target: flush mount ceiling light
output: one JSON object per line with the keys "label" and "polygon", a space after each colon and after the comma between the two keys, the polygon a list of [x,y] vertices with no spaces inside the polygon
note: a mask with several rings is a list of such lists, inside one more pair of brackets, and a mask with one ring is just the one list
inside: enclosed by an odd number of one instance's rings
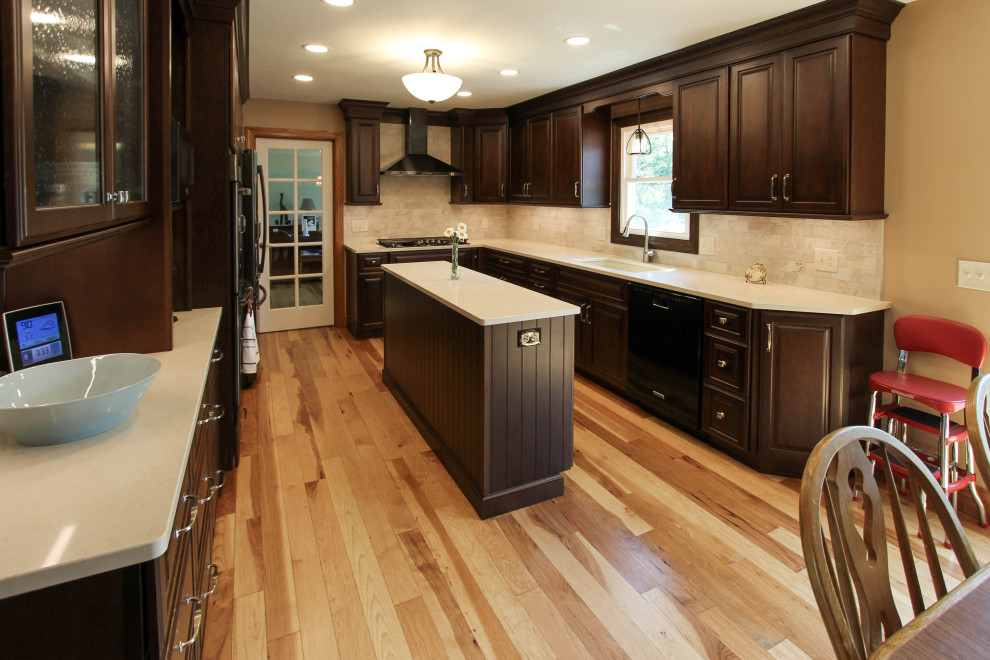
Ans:
{"label": "flush mount ceiling light", "polygon": [[641,103],[642,96],[637,99],[637,128],[630,137],[625,147],[625,153],[629,155],[649,155],[652,151],[652,146],[649,138],[645,131],[642,129],[640,117]]}
{"label": "flush mount ceiling light", "polygon": [[512,69],[504,69],[500,71],[499,70],[500,75],[507,76],[514,76],[520,73],[516,70]]}
{"label": "flush mount ceiling light", "polygon": [[417,98],[430,103],[446,100],[455,94],[463,83],[461,79],[443,72],[439,63],[439,57],[443,52],[436,49],[427,49],[423,51],[427,59],[422,72],[418,73],[408,74],[402,77],[402,82],[410,93]]}
{"label": "flush mount ceiling light", "polygon": [[468,97],[472,96],[472,92],[463,90],[457,92],[457,95],[463,97]]}
{"label": "flush mount ceiling light", "polygon": [[313,81],[313,77],[308,75],[302,74],[298,74],[293,76],[295,80],[303,82],[309,82]]}
{"label": "flush mount ceiling light", "polygon": [[577,36],[572,36],[565,39],[564,42],[569,45],[576,46],[581,46],[590,43],[590,38],[586,36]]}
{"label": "flush mount ceiling light", "polygon": [[329,50],[329,48],[325,46],[317,44],[307,44],[302,46],[303,49],[309,52],[316,53],[327,53]]}
{"label": "flush mount ceiling light", "polygon": [[350,6],[354,4],[354,0],[323,0],[328,4],[334,6],[343,7]]}

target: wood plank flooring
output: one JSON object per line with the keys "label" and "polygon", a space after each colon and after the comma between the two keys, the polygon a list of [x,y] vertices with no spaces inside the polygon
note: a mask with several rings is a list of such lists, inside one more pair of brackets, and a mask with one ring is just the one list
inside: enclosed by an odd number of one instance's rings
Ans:
{"label": "wood plank flooring", "polygon": [[[381,382],[382,340],[354,341],[346,329],[320,328],[260,335],[262,363],[257,383],[244,393],[240,467],[228,477],[219,505],[214,554],[221,576],[209,610],[203,657],[210,659],[292,658],[309,660],[379,658],[833,658],[805,571],[798,532],[798,481],[760,474],[662,423],[614,395],[578,377],[575,389],[575,465],[565,476],[565,495],[485,522],[480,520]],[[981,561],[990,558],[989,535],[967,519],[966,528]],[[906,591],[897,600],[909,611]]]}

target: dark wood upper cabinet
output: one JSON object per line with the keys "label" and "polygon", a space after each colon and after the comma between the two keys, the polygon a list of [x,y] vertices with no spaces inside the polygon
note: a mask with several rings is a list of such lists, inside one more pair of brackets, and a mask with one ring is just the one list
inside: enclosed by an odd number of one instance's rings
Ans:
{"label": "dark wood upper cabinet", "polygon": [[381,102],[347,99],[342,99],[338,104],[344,114],[346,139],[346,164],[345,187],[346,203],[352,205],[380,205],[380,127],[387,102]]}
{"label": "dark wood upper cabinet", "polygon": [[784,87],[783,100],[783,168],[780,197],[781,209],[785,212],[803,214],[848,214],[848,184],[850,113],[849,37],[840,37],[783,52]]}
{"label": "dark wood upper cabinet", "polygon": [[504,110],[481,110],[455,109],[446,113],[451,125],[451,164],[464,171],[464,176],[451,177],[451,203],[494,203],[506,201],[508,193],[507,135],[508,131],[508,120]]}
{"label": "dark wood upper cabinet", "polygon": [[485,124],[474,127],[475,142],[474,197],[473,202],[506,202],[506,187],[507,169],[506,150],[507,123],[497,124]]}
{"label": "dark wood upper cabinet", "polygon": [[730,93],[729,206],[734,209],[758,212],[772,212],[780,209],[780,187],[783,174],[781,160],[781,102],[783,82],[780,53],[732,66],[730,70]]}
{"label": "dark wood upper cabinet", "polygon": [[724,67],[679,79],[674,84],[673,110],[674,114],[673,195],[672,205],[674,209],[723,210],[728,207],[728,70]]}
{"label": "dark wood upper cabinet", "polygon": [[553,175],[552,198],[553,204],[570,205],[580,205],[581,149],[581,109],[577,107],[564,111],[553,113]]}
{"label": "dark wood upper cabinet", "polygon": [[[5,198],[5,245],[14,248],[79,234],[149,214],[148,167],[147,6],[145,2],[115,3],[108,0],[76,0],[61,6],[62,21],[32,21],[30,4],[25,0],[4,3],[2,42],[5,162],[8,194]],[[75,57],[61,57],[70,43]]]}
{"label": "dark wood upper cabinet", "polygon": [[509,129],[510,154],[509,158],[510,180],[509,201],[533,204],[547,204],[573,206],[609,206],[609,129],[610,115],[606,109],[588,116],[580,105],[510,123]]}
{"label": "dark wood upper cabinet", "polygon": [[550,113],[521,121],[513,122],[509,125],[509,145],[510,188],[509,201],[529,203],[545,203],[551,201],[552,131],[552,119]]}
{"label": "dark wood upper cabinet", "polygon": [[733,65],[730,70],[729,212],[856,218],[883,217],[884,87],[885,41],[860,35],[845,35],[785,50],[778,53]]}

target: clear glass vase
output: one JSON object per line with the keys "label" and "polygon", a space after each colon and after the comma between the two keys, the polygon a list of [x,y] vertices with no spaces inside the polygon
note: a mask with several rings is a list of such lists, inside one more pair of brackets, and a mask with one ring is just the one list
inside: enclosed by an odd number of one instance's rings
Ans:
{"label": "clear glass vase", "polygon": [[459,279],[458,250],[458,242],[452,242],[451,265],[450,273],[449,277],[451,280],[455,280]]}

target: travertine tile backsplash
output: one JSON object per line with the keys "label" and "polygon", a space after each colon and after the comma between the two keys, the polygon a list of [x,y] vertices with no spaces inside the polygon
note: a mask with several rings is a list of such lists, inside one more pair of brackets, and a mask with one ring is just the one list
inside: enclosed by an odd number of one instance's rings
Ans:
{"label": "travertine tile backsplash", "polygon": [[[769,281],[879,299],[882,283],[883,220],[854,221],[704,215],[700,217],[700,236],[715,238],[715,255],[692,255],[661,251],[657,254],[662,263],[734,275],[743,276],[748,265],[759,262],[767,267]],[[637,259],[642,257],[642,248],[609,243],[610,209],[574,209],[551,207],[510,206],[508,214],[508,237],[542,241]],[[817,271],[814,266],[814,252],[817,247],[839,251],[839,267],[836,273]]]}
{"label": "travertine tile backsplash", "polygon": [[[768,281],[879,299],[882,285],[883,220],[859,221],[700,215],[700,236],[715,238],[715,255],[688,255],[671,252],[658,252],[662,263],[742,276],[747,266],[760,261],[768,268]],[[507,237],[534,240],[637,259],[641,258],[641,248],[609,243],[610,209],[581,209],[512,205],[450,205],[449,178],[440,177],[386,177],[381,177],[381,206],[344,206],[344,241],[362,237],[439,235],[447,227],[464,221],[475,239]],[[388,165],[404,152],[404,125],[382,124],[381,165]],[[450,130],[442,127],[430,127],[428,137],[428,152],[446,162],[450,160]],[[817,271],[813,265],[815,248],[835,249],[839,254],[839,270],[835,273]],[[353,232],[353,220],[368,220],[368,231]]]}

